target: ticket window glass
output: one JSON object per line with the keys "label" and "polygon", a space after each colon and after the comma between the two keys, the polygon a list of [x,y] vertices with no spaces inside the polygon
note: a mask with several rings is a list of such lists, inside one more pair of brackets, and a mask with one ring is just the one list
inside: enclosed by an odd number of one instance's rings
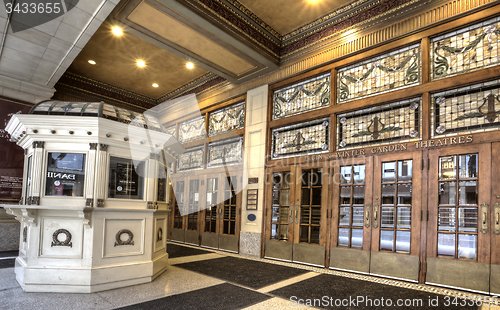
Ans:
{"label": "ticket window glass", "polygon": [[108,197],[110,198],[131,199],[143,199],[144,191],[144,184],[145,164],[144,160],[135,165],[132,159],[128,159],[116,157],[110,157]]}
{"label": "ticket window glass", "polygon": [[32,164],[33,156],[29,156],[27,162],[26,178],[25,197],[25,202],[31,195],[31,185],[32,179],[31,175],[32,169]]}
{"label": "ticket window glass", "polygon": [[84,193],[85,163],[86,154],[76,153],[65,153],[49,152],[48,155],[47,165],[46,186],[45,196],[69,196],[82,197]]}
{"label": "ticket window glass", "polygon": [[164,202],[166,202],[167,198],[167,186],[168,182],[167,177],[167,167],[161,164],[159,166],[158,176],[157,197],[157,201]]}

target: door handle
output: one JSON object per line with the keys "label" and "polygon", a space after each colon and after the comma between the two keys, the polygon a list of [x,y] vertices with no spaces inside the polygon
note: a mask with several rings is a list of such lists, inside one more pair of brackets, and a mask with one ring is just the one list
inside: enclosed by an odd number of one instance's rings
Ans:
{"label": "door handle", "polygon": [[365,210],[366,208],[365,217],[365,227],[369,228],[370,226],[370,210],[371,204],[366,204]]}
{"label": "door handle", "polygon": [[495,217],[494,228],[494,233],[498,235],[499,233],[500,235],[500,203],[496,203],[494,206]]}
{"label": "door handle", "polygon": [[378,228],[378,210],[379,206],[378,204],[374,204],[373,209],[374,209],[373,212],[373,226],[374,228]]}
{"label": "door handle", "polygon": [[295,206],[295,224],[298,224],[298,217],[299,209],[299,205],[298,202]]}
{"label": "door handle", "polygon": [[483,233],[484,234],[488,232],[488,211],[489,205],[490,204],[485,203],[481,204],[481,212],[482,216],[481,223],[481,233]]}
{"label": "door handle", "polygon": [[294,204],[292,204],[294,203],[290,204],[289,211],[289,224],[293,224],[293,212]]}

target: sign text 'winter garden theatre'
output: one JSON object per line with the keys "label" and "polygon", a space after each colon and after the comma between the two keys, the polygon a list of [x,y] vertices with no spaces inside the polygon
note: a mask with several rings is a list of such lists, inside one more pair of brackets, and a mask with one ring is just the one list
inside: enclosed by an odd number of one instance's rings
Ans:
{"label": "sign text 'winter garden theatre'", "polygon": [[311,158],[305,157],[306,161],[312,160],[313,161],[334,159],[335,158],[342,158],[360,156],[367,156],[377,154],[389,153],[408,150],[409,146],[416,149],[422,149],[438,147],[473,143],[473,135],[468,135],[466,136],[450,137],[421,141],[395,144],[380,146],[375,146],[371,148],[349,150],[343,151],[338,151],[333,154],[323,155],[313,155]]}

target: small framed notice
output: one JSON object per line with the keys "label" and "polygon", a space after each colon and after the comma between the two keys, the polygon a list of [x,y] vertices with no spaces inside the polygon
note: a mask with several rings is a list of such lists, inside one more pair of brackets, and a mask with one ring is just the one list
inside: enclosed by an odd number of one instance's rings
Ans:
{"label": "small framed notice", "polygon": [[258,191],[258,189],[251,189],[247,190],[247,205],[246,209],[249,210],[257,210]]}

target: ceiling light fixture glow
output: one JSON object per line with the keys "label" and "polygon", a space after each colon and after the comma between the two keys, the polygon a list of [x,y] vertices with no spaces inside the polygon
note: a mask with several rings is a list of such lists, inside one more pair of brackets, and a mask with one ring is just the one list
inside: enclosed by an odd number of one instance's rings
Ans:
{"label": "ceiling light fixture glow", "polygon": [[138,60],[137,62],[137,66],[141,67],[145,67],[146,64],[145,63],[143,60]]}
{"label": "ceiling light fixture glow", "polygon": [[88,63],[92,65],[95,65],[97,63],[93,60],[88,60]]}
{"label": "ceiling light fixture glow", "polygon": [[115,34],[117,36],[121,36],[123,33],[122,29],[118,27],[113,27],[112,30],[113,34]]}
{"label": "ceiling light fixture glow", "polygon": [[156,88],[160,86],[156,83],[153,83],[152,86]]}
{"label": "ceiling light fixture glow", "polygon": [[189,69],[193,69],[194,68],[194,64],[192,62],[188,62],[186,65],[187,68]]}

